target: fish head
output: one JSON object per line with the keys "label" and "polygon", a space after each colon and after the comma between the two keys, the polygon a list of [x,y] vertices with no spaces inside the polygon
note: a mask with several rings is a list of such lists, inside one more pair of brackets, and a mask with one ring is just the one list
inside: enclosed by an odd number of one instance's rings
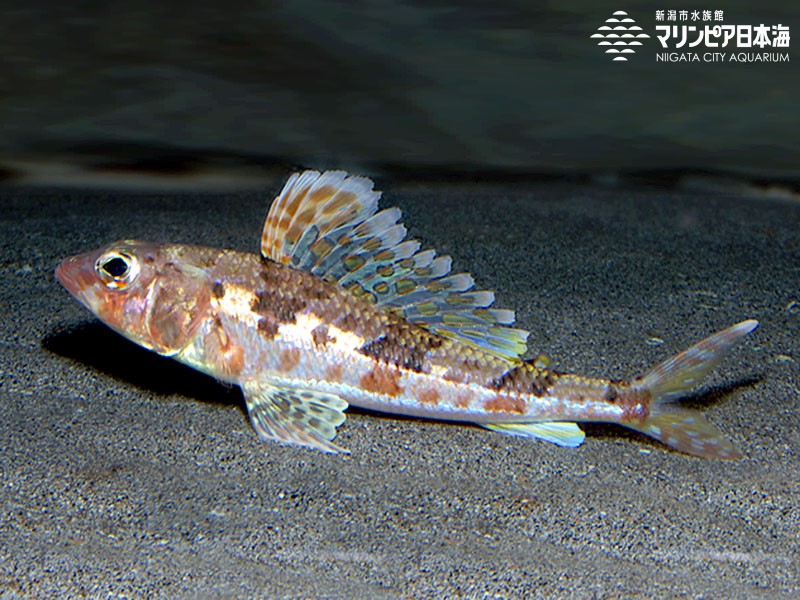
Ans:
{"label": "fish head", "polygon": [[177,353],[186,345],[208,311],[210,300],[210,289],[207,272],[200,266],[183,257],[182,247],[162,245],[125,239],[96,250],[64,259],[56,270],[56,278],[76,299],[108,326],[143,347],[168,355]]}

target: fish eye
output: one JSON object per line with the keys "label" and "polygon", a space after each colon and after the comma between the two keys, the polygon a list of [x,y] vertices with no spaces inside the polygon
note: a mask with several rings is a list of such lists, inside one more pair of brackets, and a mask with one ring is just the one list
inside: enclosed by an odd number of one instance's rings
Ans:
{"label": "fish eye", "polygon": [[105,283],[107,287],[114,289],[124,289],[134,282],[138,276],[139,272],[139,265],[137,259],[126,252],[118,251],[110,251],[99,258],[95,265],[95,270],[100,279]]}
{"label": "fish eye", "polygon": [[101,266],[103,271],[104,271],[114,278],[123,278],[127,273],[130,268],[127,262],[122,257],[112,257]]}

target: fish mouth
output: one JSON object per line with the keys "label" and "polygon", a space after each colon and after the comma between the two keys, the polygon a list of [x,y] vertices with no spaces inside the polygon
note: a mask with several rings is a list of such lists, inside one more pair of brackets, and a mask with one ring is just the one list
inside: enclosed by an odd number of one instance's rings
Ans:
{"label": "fish mouth", "polygon": [[77,261],[77,257],[70,257],[63,260],[57,267],[55,271],[55,275],[60,284],[65,288],[74,296],[78,296],[79,290],[82,286],[79,282],[80,272],[80,266]]}
{"label": "fish mouth", "polygon": [[89,308],[93,309],[92,297],[96,278],[94,272],[95,252],[65,258],[58,266],[55,271],[56,278],[67,291],[80,302]]}

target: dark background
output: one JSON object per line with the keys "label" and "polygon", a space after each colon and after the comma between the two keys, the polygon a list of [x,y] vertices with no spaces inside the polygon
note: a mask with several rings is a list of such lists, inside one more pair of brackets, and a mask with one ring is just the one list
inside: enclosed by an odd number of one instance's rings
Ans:
{"label": "dark background", "polygon": [[[622,3],[505,1],[333,2],[314,1],[284,2],[233,0],[226,2],[87,2],[66,4],[8,1],[2,7],[0,122],[4,125],[0,148],[11,177],[60,181],[73,174],[62,166],[81,160],[118,177],[148,170],[182,176],[199,165],[251,175],[270,164],[346,169],[373,174],[388,172],[412,173],[615,174],[644,171],[714,171],[777,180],[797,178],[800,161],[797,140],[800,85],[796,63],[657,63],[654,56],[663,49],[655,37],[656,9],[723,9],[725,24],[798,26],[800,11],[796,3],[724,1],[700,6],[635,1]],[[617,10],[625,10],[651,37],[627,63],[614,63],[590,37]]]}

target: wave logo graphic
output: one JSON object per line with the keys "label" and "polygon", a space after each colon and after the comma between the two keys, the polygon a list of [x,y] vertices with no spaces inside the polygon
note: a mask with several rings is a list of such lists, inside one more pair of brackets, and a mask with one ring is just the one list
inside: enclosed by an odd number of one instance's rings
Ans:
{"label": "wave logo graphic", "polygon": [[607,19],[604,25],[599,27],[596,33],[591,36],[592,39],[600,39],[598,46],[607,46],[605,53],[613,56],[613,61],[627,61],[626,55],[635,53],[634,46],[643,46],[640,40],[651,37],[643,32],[642,28],[636,25],[634,19],[630,18],[625,11],[615,11],[613,16]]}

